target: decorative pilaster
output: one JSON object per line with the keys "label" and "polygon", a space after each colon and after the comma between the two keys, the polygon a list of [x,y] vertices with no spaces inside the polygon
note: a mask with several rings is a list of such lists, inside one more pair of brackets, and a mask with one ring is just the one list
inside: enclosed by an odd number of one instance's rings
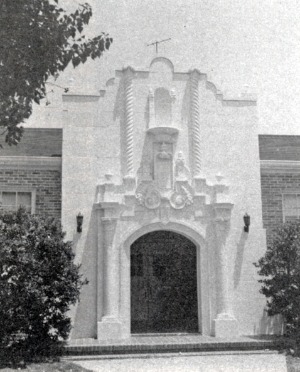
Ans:
{"label": "decorative pilaster", "polygon": [[201,141],[200,134],[199,111],[199,92],[198,88],[199,80],[199,74],[195,69],[191,73],[191,112],[192,126],[193,144],[194,172],[194,177],[200,177],[201,173]]}
{"label": "decorative pilaster", "polygon": [[104,315],[102,319],[116,319],[116,311],[118,307],[118,303],[116,283],[115,276],[117,272],[116,261],[116,255],[115,248],[113,245],[113,240],[116,224],[116,219],[108,218],[104,217],[102,220],[103,229],[104,245],[105,255],[104,259],[105,263],[104,268],[104,276],[105,280],[104,285]]}
{"label": "decorative pilaster", "polygon": [[129,66],[125,71],[125,122],[126,144],[126,177],[133,178],[134,172],[134,165],[133,158],[134,160],[133,145],[133,75],[134,71]]}
{"label": "decorative pilaster", "polygon": [[103,230],[104,259],[103,266],[104,275],[103,276],[104,280],[103,307],[103,315],[100,323],[98,321],[98,330],[97,335],[98,339],[114,339],[120,337],[121,329],[121,325],[118,319],[119,298],[118,277],[118,255],[117,248],[113,243],[117,221],[117,218],[103,217],[101,219]]}
{"label": "decorative pilaster", "polygon": [[229,277],[226,247],[226,240],[230,223],[231,212],[233,205],[230,203],[214,203],[215,219],[215,228],[217,244],[218,272],[217,300],[218,298],[217,307],[217,316],[213,323],[214,328],[213,331],[215,336],[220,337],[230,337],[238,335],[238,323],[232,313],[230,300],[229,285],[228,281]]}

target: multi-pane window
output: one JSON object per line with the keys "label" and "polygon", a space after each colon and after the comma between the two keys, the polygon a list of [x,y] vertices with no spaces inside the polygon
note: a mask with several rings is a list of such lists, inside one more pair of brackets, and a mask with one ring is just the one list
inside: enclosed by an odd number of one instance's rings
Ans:
{"label": "multi-pane window", "polygon": [[300,219],[300,192],[299,194],[293,193],[289,194],[284,194],[283,197],[283,218],[284,222],[298,220],[296,219]]}
{"label": "multi-pane window", "polygon": [[0,192],[1,201],[0,205],[2,209],[8,210],[15,211],[21,206],[25,208],[28,212],[33,213],[34,213],[34,201],[33,194],[32,192],[16,191],[4,191]]}

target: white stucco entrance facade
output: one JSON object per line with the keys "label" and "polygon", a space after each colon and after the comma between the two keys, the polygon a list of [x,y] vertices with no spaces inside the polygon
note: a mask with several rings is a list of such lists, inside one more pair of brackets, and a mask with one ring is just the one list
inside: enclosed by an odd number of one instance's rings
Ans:
{"label": "white stucco entrance facade", "polygon": [[[147,233],[157,231],[173,231],[181,234],[191,240],[196,245],[197,251],[197,285],[198,309],[199,331],[202,333],[209,334],[209,330],[206,325],[209,324],[209,308],[210,310],[207,276],[208,272],[206,264],[207,260],[205,246],[203,239],[198,233],[187,226],[172,222],[164,225],[158,222],[140,228],[130,235],[125,241],[120,250],[121,269],[120,274],[120,286],[119,291],[121,298],[119,299],[120,307],[120,313],[118,318],[120,330],[120,337],[129,337],[131,333],[130,302],[131,293],[130,272],[130,247],[135,240]],[[99,339],[103,334],[102,329],[106,327],[102,320],[98,323],[100,328],[99,335]],[[203,242],[200,247],[199,241]]]}
{"label": "white stucco entrance facade", "polygon": [[[185,237],[195,244],[197,251],[197,285],[199,333],[224,337],[242,334],[261,334],[265,300],[259,293],[256,271],[252,263],[261,257],[265,249],[265,233],[262,226],[261,189],[257,129],[256,104],[254,96],[244,96],[226,100],[206,76],[196,69],[179,73],[167,58],[157,57],[144,69],[129,67],[117,72],[100,93],[86,92],[71,93],[64,96],[65,114],[63,149],[63,225],[74,244],[77,262],[82,263],[82,272],[91,282],[83,291],[80,304],[73,310],[74,327],[72,338],[118,339],[131,337],[130,305],[130,247],[140,237],[154,231],[172,231]],[[83,230],[79,235],[76,231],[75,218],[80,211],[84,215]],[[246,212],[251,216],[250,233],[244,231],[243,217]]]}

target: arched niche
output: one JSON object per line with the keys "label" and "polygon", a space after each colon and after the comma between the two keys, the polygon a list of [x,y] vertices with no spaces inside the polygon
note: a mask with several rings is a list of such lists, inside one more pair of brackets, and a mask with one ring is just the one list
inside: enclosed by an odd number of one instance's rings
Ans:
{"label": "arched niche", "polygon": [[172,120],[172,98],[168,90],[162,87],[160,87],[155,90],[154,95],[154,103],[155,119],[155,123],[157,127],[166,127],[171,126]]}

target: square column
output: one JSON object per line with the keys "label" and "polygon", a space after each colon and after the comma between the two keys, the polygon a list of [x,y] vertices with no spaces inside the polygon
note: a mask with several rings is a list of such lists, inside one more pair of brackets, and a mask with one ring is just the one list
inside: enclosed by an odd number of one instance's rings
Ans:
{"label": "square column", "polygon": [[229,293],[227,256],[226,251],[226,239],[229,228],[232,205],[231,203],[214,203],[215,216],[215,228],[217,240],[218,273],[218,295],[217,316],[213,321],[213,335],[217,337],[230,338],[238,336],[239,332],[238,322],[232,313]]}
{"label": "square column", "polygon": [[103,315],[101,321],[97,325],[97,339],[103,340],[112,339],[117,339],[121,338],[121,324],[118,319],[119,299],[119,292],[118,279],[117,281],[119,267],[117,247],[113,244],[113,240],[117,222],[117,218],[103,217],[101,219],[103,230],[104,254],[103,270],[104,272],[104,298]]}

